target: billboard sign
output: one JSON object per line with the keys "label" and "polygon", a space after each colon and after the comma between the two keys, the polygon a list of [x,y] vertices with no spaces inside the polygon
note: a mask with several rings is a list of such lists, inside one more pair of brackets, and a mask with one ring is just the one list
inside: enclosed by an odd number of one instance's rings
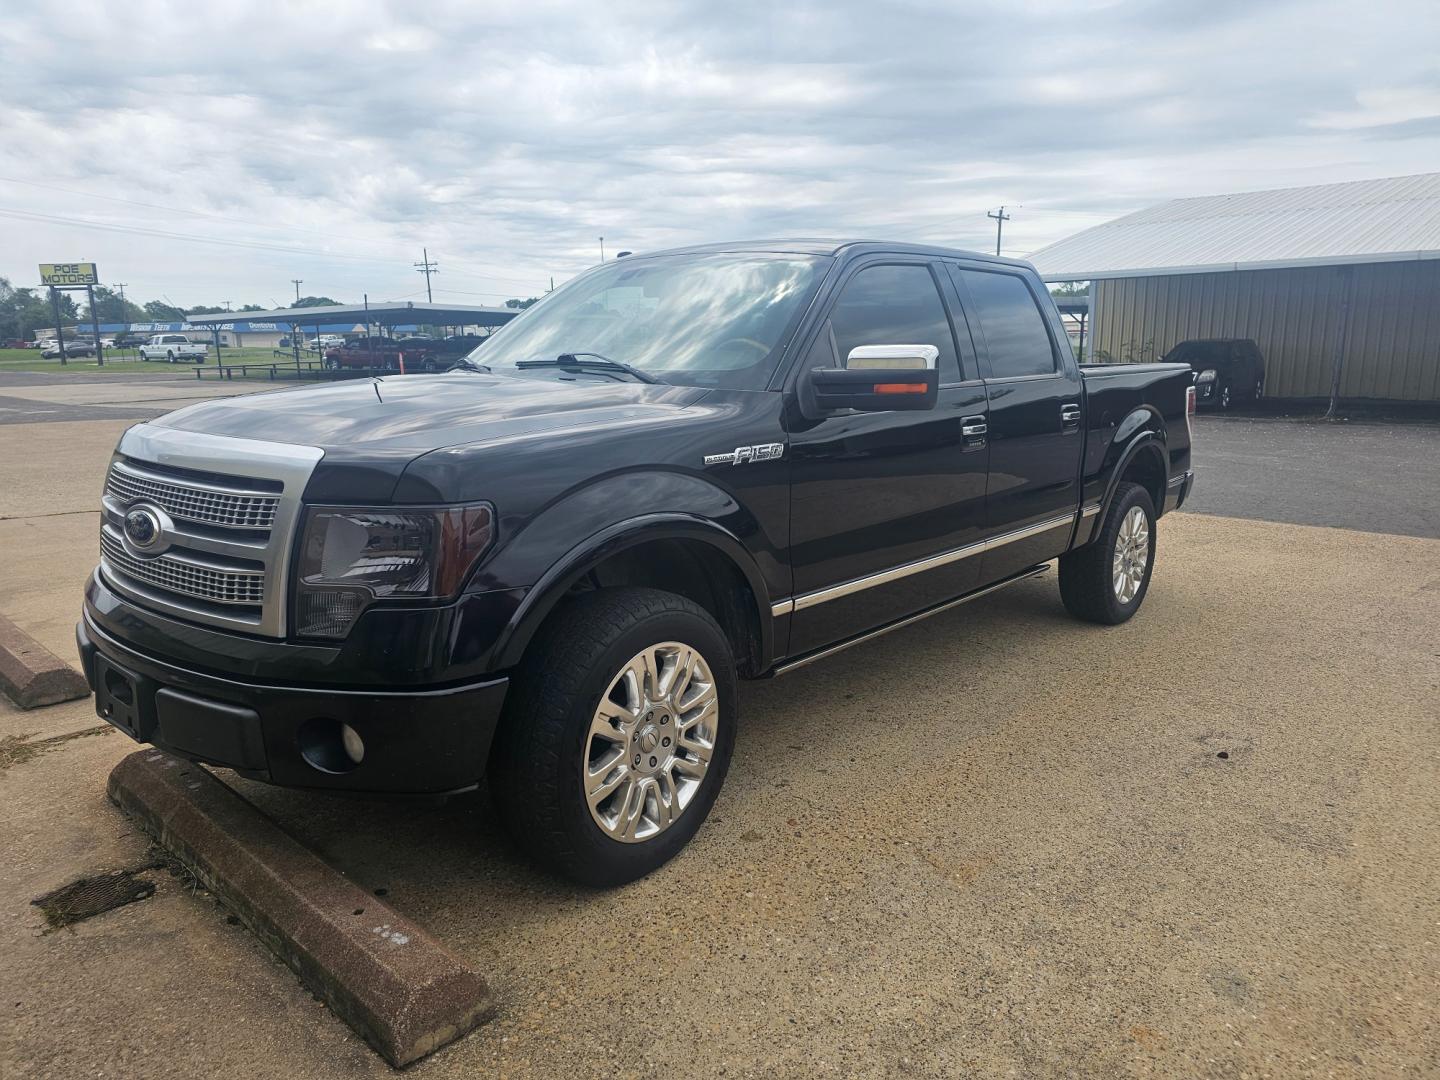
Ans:
{"label": "billboard sign", "polygon": [[93,285],[99,283],[95,263],[54,263],[39,265],[42,285],[60,287]]}

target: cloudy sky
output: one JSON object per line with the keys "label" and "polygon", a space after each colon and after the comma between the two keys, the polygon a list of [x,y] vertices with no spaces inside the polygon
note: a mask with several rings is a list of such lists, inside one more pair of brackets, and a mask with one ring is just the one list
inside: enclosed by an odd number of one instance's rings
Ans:
{"label": "cloudy sky", "polygon": [[285,303],[299,277],[305,291],[347,300],[423,297],[423,279],[410,268],[426,245],[439,265],[436,301],[494,303],[557,283],[614,251],[772,235],[868,236],[989,249],[995,238],[986,210],[1009,205],[1004,250],[1018,256],[1080,229],[1164,198],[1440,170],[1440,4],[1432,0],[1216,0],[828,3],[716,0],[698,3],[354,2],[8,0],[0,29],[0,276],[33,284],[38,261],[97,260],[104,281],[127,281],[129,297],[193,303]]}

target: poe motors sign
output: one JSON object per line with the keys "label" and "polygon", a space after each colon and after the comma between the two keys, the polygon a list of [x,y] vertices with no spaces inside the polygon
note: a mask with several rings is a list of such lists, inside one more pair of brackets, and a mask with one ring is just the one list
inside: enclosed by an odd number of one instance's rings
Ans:
{"label": "poe motors sign", "polygon": [[104,364],[104,348],[101,342],[93,289],[99,281],[95,263],[52,263],[39,265],[42,285],[48,287],[55,321],[55,332],[59,358],[62,365],[68,363],[59,295],[61,291],[86,291],[93,337],[90,345],[84,347],[85,351],[93,347],[97,366]]}
{"label": "poe motors sign", "polygon": [[42,285],[62,287],[93,286],[99,282],[95,263],[53,263],[39,265]]}

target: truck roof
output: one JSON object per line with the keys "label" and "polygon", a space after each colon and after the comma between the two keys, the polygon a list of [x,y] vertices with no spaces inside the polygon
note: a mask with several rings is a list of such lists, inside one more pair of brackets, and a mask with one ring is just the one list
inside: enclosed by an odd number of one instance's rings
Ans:
{"label": "truck roof", "polygon": [[975,260],[1026,268],[1031,267],[1028,262],[967,250],[913,243],[855,239],[780,238],[724,242],[678,247],[650,252],[636,252],[634,257],[709,252],[762,252],[847,257],[872,253],[891,253],[914,254]]}

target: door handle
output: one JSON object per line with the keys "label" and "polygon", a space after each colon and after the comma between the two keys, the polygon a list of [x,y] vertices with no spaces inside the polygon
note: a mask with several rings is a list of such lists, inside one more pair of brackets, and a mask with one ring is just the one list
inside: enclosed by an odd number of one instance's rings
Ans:
{"label": "door handle", "polygon": [[984,416],[967,416],[961,418],[962,430],[962,451],[977,450],[985,447],[987,443],[988,424]]}
{"label": "door handle", "polygon": [[1077,428],[1081,418],[1081,409],[1078,403],[1066,403],[1061,405],[1061,414],[1062,428]]}

